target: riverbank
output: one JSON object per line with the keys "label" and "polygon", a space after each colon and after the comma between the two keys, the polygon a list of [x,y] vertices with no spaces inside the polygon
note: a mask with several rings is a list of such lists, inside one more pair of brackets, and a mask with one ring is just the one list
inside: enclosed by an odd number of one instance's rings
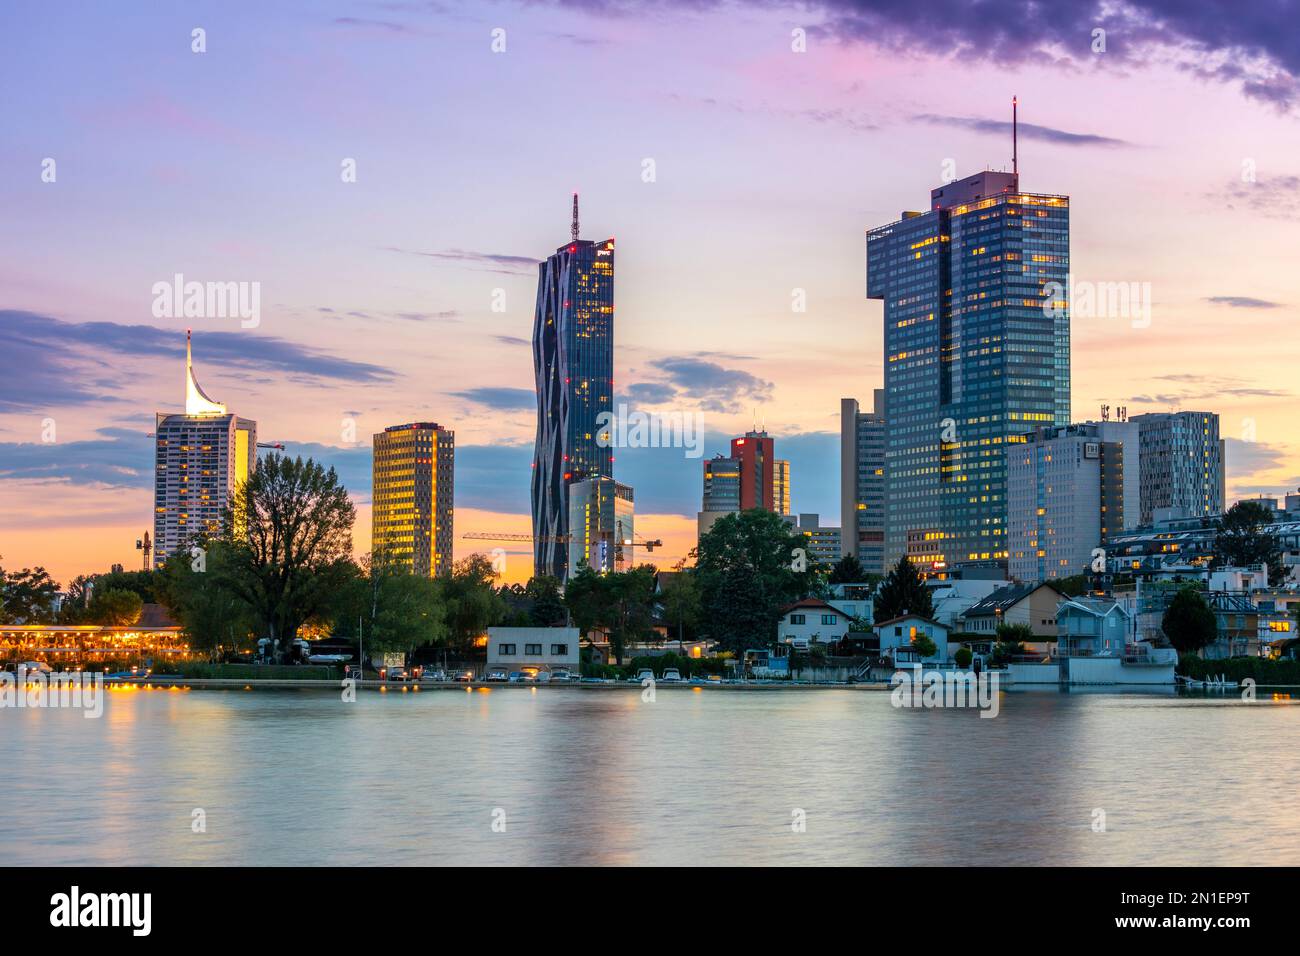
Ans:
{"label": "riverbank", "polygon": [[[441,682],[434,681],[408,682],[372,680],[356,681],[356,688],[395,693],[413,693],[433,691],[454,691],[467,692],[505,690],[509,691],[578,689],[587,691],[642,690],[641,684],[634,682],[590,683],[562,682]],[[111,682],[106,686],[115,689],[160,690],[220,689],[254,690],[265,689],[342,690],[342,680],[292,679],[196,679],[160,675],[151,677],[147,681]],[[890,690],[890,685],[883,682],[843,684],[828,683],[770,682],[697,683],[659,682],[655,684],[655,691],[773,690],[786,691],[805,689]]]}

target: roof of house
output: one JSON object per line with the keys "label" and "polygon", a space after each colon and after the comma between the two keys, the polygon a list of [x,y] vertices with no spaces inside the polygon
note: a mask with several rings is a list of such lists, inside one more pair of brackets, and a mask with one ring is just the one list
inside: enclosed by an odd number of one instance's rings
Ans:
{"label": "roof of house", "polygon": [[844,617],[850,617],[845,612],[829,604],[825,601],[817,598],[806,598],[785,606],[779,612],[782,617],[792,611],[799,609],[822,609],[832,611]]}
{"label": "roof of house", "polygon": [[1124,608],[1117,602],[1113,600],[1085,597],[1080,596],[1066,601],[1058,606],[1058,614],[1068,608],[1075,608],[1098,617],[1104,617],[1110,613],[1117,610],[1124,614]]}
{"label": "roof of house", "polygon": [[1005,612],[1041,588],[1048,588],[1061,597],[1066,597],[1058,589],[1049,584],[1034,584],[1010,584],[995,591],[985,598],[972,605],[965,613],[966,618],[993,615]]}
{"label": "roof of house", "polygon": [[873,626],[878,628],[909,620],[918,620],[947,630],[951,629],[943,623],[919,614],[908,613],[882,622],[878,622]]}

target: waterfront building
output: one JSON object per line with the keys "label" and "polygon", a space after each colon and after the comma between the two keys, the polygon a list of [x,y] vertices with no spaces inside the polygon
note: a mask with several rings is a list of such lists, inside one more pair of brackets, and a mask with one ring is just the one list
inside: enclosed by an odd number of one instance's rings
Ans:
{"label": "waterfront building", "polygon": [[[1136,453],[1136,423],[1087,423],[1074,425],[1041,427],[1025,435],[1023,441],[1007,444],[1007,515],[1008,575],[1016,581],[1033,583],[1090,571],[1096,557],[1105,557],[1096,552],[1111,536],[1124,530],[1127,515],[1126,503],[1136,502],[1139,476],[1124,469],[1127,450]],[[1105,440],[1104,435],[1120,435],[1119,428],[1129,429],[1131,441]]]}
{"label": "waterfront building", "polygon": [[1222,514],[1225,503],[1225,457],[1224,442],[1220,437],[1220,418],[1216,413],[1184,411],[1169,413],[1152,413],[1132,417],[1140,429],[1140,468],[1141,502],[1140,522],[1144,527],[1163,520],[1191,518]]}
{"label": "waterfront building", "polygon": [[602,413],[608,423],[613,416],[614,239],[595,242],[579,239],[578,204],[575,193],[570,241],[540,263],[532,343],[538,408],[531,490],[531,505],[534,542],[534,573],[564,579],[570,565],[568,554],[571,485],[588,477],[613,477],[613,443],[601,440],[598,425]]}
{"label": "waterfront building", "polygon": [[805,650],[813,643],[828,644],[838,642],[847,635],[854,621],[850,615],[832,604],[817,598],[807,598],[788,605],[780,610],[777,630],[779,642],[791,645],[796,649]]}
{"label": "waterfront building", "polygon": [[172,554],[187,549],[189,540],[196,535],[215,535],[221,532],[223,514],[238,488],[256,469],[257,422],[229,413],[225,405],[211,400],[199,386],[193,370],[191,334],[186,330],[185,409],[183,414],[156,413],[155,435],[155,496],[153,546],[153,566],[160,569]]}
{"label": "waterfront building", "polygon": [[1005,446],[1039,425],[1066,425],[1070,422],[1069,197],[1021,191],[1018,174],[987,171],[934,189],[926,212],[904,212],[898,221],[868,231],[866,245],[867,297],[883,301],[886,432],[885,465],[885,567],[907,553],[929,573],[946,573],[965,563],[1007,566]]}
{"label": "waterfront building", "polygon": [[971,606],[961,617],[963,631],[972,637],[995,638],[998,626],[1002,624],[1020,624],[1028,626],[1037,640],[1055,639],[1057,632],[1057,607],[1067,597],[1050,584],[1013,583],[1000,588],[984,599]]}
{"label": "waterfront building", "polygon": [[498,668],[508,673],[525,672],[535,675],[563,670],[576,677],[579,671],[579,629],[575,627],[489,627],[487,635],[486,663],[488,672]]}
{"label": "waterfront building", "polygon": [[868,573],[882,574],[886,573],[884,544],[886,503],[885,477],[886,423],[883,388],[873,392],[873,410],[862,413],[855,398],[841,398],[840,492],[841,498],[841,556],[855,555]]}
{"label": "waterfront building", "polygon": [[450,574],[453,558],[454,475],[454,432],[430,421],[388,427],[372,437],[372,552],[374,558],[407,567],[416,575],[431,576]]}
{"label": "waterfront building", "polygon": [[936,652],[929,656],[919,658],[919,662],[939,664],[949,660],[949,627],[939,622],[912,612],[877,624],[873,627],[877,640],[876,652],[882,657],[892,658],[896,663],[917,661],[918,655],[914,648],[915,641],[922,636],[928,637],[936,645]]}
{"label": "waterfront building", "polygon": [[774,463],[774,510],[781,515],[789,515],[791,511],[791,469],[789,460],[777,459]]}
{"label": "waterfront building", "polygon": [[569,518],[570,538],[568,552],[569,565],[567,569],[569,576],[576,574],[580,566],[585,563],[597,572],[622,572],[632,568],[634,544],[634,504],[633,489],[609,477],[599,476],[574,482],[569,489],[570,514]]}

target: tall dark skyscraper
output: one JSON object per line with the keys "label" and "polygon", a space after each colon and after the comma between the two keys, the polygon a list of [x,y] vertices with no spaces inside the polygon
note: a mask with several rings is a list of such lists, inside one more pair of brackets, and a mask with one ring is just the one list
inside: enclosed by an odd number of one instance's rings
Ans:
{"label": "tall dark skyscraper", "polygon": [[538,415],[531,490],[535,573],[565,579],[568,571],[569,487],[576,481],[597,476],[613,477],[613,448],[598,444],[598,416],[613,414],[614,239],[595,242],[578,239],[578,198],[574,196],[571,240],[540,264],[533,339]]}
{"label": "tall dark skyscraper", "polygon": [[928,212],[904,212],[900,220],[867,232],[867,297],[884,302],[884,377],[887,420],[885,467],[886,490],[885,559],[891,563],[906,553],[926,571],[943,572],[964,564],[1006,565],[1006,447],[1037,426],[1070,424],[1069,199],[1065,196],[1021,192],[1017,173],[986,172],[933,189]]}

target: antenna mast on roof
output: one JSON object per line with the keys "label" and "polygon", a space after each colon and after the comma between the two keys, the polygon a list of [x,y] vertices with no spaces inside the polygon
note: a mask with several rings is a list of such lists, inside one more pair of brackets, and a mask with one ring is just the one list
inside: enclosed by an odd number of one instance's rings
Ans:
{"label": "antenna mast on roof", "polygon": [[577,242],[579,235],[579,217],[578,194],[576,191],[573,195],[573,207],[572,212],[571,235],[573,240]]}
{"label": "antenna mast on roof", "polygon": [[1017,97],[1013,95],[1013,174],[1018,175],[1018,106]]}

